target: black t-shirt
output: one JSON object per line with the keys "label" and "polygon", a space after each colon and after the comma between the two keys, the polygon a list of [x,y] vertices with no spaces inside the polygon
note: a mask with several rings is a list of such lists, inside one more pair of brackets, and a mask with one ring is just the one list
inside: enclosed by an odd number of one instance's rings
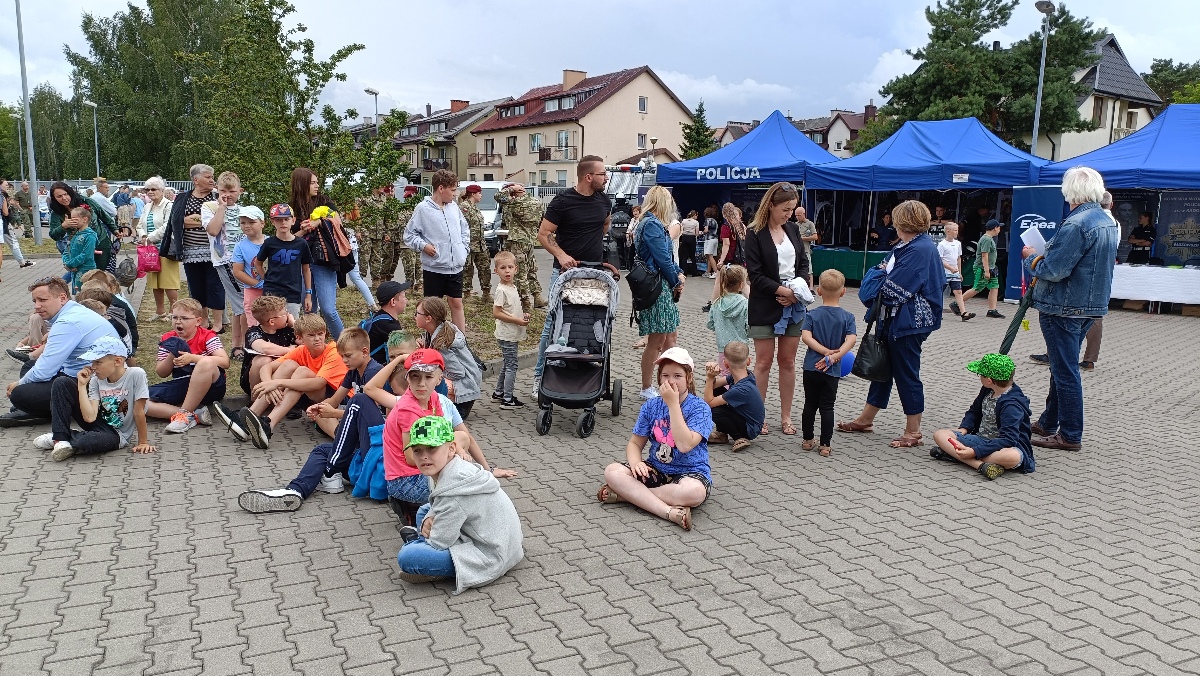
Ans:
{"label": "black t-shirt", "polygon": [[[603,243],[604,225],[611,211],[611,204],[607,195],[601,192],[594,193],[590,196],[584,196],[573,187],[556,196],[548,206],[544,218],[557,226],[556,235],[557,244],[568,255],[580,261],[602,261],[604,253]],[[555,259],[553,268],[560,269],[559,263]]]}
{"label": "black t-shirt", "polygon": [[286,242],[273,236],[268,237],[260,249],[256,259],[266,263],[266,269],[263,288],[264,295],[272,295],[285,298],[288,303],[302,303],[304,290],[302,265],[312,263],[312,258],[307,244],[303,239],[297,238]]}
{"label": "black t-shirt", "polygon": [[356,369],[349,369],[346,374],[340,386],[350,391],[347,394],[347,399],[362,393],[366,384],[382,369],[383,365],[371,359],[367,364],[362,374]]}
{"label": "black t-shirt", "polygon": [[[293,327],[284,327],[273,333],[266,333],[260,324],[247,329],[245,337],[245,347],[252,350],[255,342],[262,340],[275,345],[288,348],[294,347],[296,343],[296,336]],[[240,380],[244,391],[249,391],[249,370],[253,361],[253,355],[247,354],[243,361]]]}
{"label": "black t-shirt", "polygon": [[403,329],[399,322],[386,312],[381,310],[371,317],[372,321],[368,330],[370,342],[370,352],[373,358],[381,364],[386,365],[388,355],[386,349],[379,351],[380,346],[385,346],[391,333]]}
{"label": "black t-shirt", "polygon": [[[1148,264],[1151,252],[1151,246],[1145,246],[1133,245],[1128,257],[1127,262],[1133,264]],[[1156,235],[1156,231],[1154,227],[1150,226],[1144,226],[1138,225],[1130,234],[1130,239],[1144,240],[1154,242]]]}

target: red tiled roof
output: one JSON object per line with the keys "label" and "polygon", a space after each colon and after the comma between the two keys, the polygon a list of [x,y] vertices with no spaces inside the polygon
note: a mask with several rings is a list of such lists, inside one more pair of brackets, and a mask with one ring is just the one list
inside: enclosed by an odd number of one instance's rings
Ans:
{"label": "red tiled roof", "polygon": [[[522,115],[501,118],[498,111],[471,133],[476,134],[507,129],[543,125],[578,120],[643,73],[649,74],[680,107],[690,111],[647,65],[583,79],[569,90],[564,90],[561,84],[549,85],[535,88],[514,99],[509,105],[525,104],[526,112]],[[576,94],[593,91],[589,97],[569,109],[546,112],[541,102],[543,99],[572,93]]]}
{"label": "red tiled roof", "polygon": [[[851,132],[860,131],[866,124],[864,113],[850,113],[842,111],[838,113],[834,119],[841,119]],[[830,126],[833,125],[831,120]]]}

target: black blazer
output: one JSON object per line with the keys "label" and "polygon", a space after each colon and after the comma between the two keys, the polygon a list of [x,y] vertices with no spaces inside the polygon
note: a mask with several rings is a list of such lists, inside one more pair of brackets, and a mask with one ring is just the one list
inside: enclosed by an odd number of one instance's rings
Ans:
{"label": "black blazer", "polygon": [[[744,243],[746,265],[750,286],[748,309],[748,325],[753,326],[772,326],[781,319],[783,306],[774,297],[781,283],[779,273],[778,250],[771,236],[769,228],[756,232],[752,229],[748,229]],[[785,234],[791,241],[796,251],[796,277],[806,279],[811,272],[811,267],[805,252],[797,224],[793,222],[785,222],[783,226]]]}

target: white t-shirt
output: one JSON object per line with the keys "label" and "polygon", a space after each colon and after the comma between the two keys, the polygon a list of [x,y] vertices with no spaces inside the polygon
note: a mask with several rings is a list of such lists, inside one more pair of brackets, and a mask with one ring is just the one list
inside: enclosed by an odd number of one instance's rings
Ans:
{"label": "white t-shirt", "polygon": [[780,281],[784,282],[795,277],[797,253],[795,248],[785,231],[783,242],[777,245]]}
{"label": "white t-shirt", "polygon": [[[493,289],[494,306],[500,307],[502,311],[514,317],[521,317],[523,312],[518,291],[514,285],[499,284]],[[509,342],[521,342],[526,336],[526,327],[510,323],[496,318],[495,323],[495,336],[497,340]]]}
{"label": "white t-shirt", "polygon": [[[949,265],[957,268],[959,267],[962,250],[961,242],[957,239],[953,241],[943,240],[937,244],[937,250],[944,265]],[[949,279],[961,279],[961,270],[955,274],[946,269],[946,277]]]}

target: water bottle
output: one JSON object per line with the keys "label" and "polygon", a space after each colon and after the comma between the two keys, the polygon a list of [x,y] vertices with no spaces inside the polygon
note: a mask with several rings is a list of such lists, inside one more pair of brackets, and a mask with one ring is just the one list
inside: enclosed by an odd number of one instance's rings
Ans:
{"label": "water bottle", "polygon": [[567,344],[567,337],[565,336],[560,336],[557,340],[557,344],[561,346],[566,346]]}

